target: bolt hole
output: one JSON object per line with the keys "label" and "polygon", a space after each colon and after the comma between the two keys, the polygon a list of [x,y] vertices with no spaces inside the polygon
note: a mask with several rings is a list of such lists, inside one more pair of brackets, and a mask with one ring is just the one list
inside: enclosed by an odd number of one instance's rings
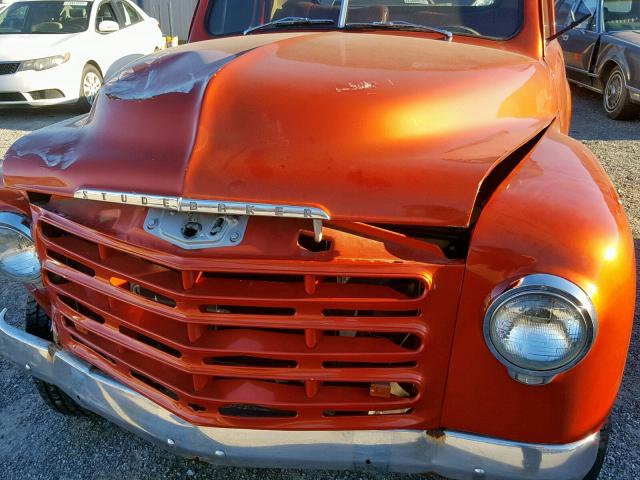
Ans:
{"label": "bolt hole", "polygon": [[221,217],[220,217],[218,218],[217,218],[212,227],[210,233],[211,236],[215,236],[219,234],[223,229],[225,221],[225,219]]}
{"label": "bolt hole", "polygon": [[182,233],[185,239],[190,239],[196,237],[202,229],[202,225],[197,222],[187,222],[182,229]]}
{"label": "bolt hole", "polygon": [[369,459],[367,459],[365,463],[368,465],[371,465],[372,463],[373,462]]}

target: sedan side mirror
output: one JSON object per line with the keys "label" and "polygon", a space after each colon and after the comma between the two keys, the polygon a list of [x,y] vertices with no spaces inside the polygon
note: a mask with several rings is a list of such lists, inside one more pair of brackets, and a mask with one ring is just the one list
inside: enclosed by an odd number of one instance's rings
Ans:
{"label": "sedan side mirror", "polygon": [[107,21],[101,21],[98,25],[98,31],[101,33],[112,33],[120,30],[120,26],[117,22],[113,21],[105,20]]}

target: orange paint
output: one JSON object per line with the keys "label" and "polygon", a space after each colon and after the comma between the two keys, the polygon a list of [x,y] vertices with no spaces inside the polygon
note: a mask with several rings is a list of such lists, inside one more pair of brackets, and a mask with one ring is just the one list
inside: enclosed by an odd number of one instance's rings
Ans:
{"label": "orange paint", "polygon": [[[524,28],[511,40],[497,41],[458,36],[450,44],[429,33],[314,31],[209,39],[204,26],[207,2],[199,2],[190,37],[200,42],[167,52],[164,57],[136,65],[120,98],[103,92],[86,122],[55,126],[24,137],[8,151],[4,165],[3,207],[31,214],[47,291],[36,293],[54,317],[62,346],[184,418],[199,425],[283,429],[448,429],[525,442],[562,443],[574,442],[598,430],[608,415],[620,384],[631,327],[635,289],[632,239],[617,194],[599,164],[583,145],[567,137],[571,103],[559,44],[544,42],[544,31],[550,32],[548,2],[526,1]],[[535,388],[514,382],[487,348],[482,333],[483,316],[492,294],[520,276],[545,272],[569,279],[591,294],[601,324],[595,345],[585,360],[547,385]],[[101,190],[320,207],[332,216],[324,225],[325,247],[306,249],[302,237],[313,238],[311,220],[252,217],[241,245],[216,249],[185,251],[144,231],[146,208],[73,199],[73,192],[84,187]],[[256,418],[234,415],[227,408],[247,404],[277,411],[278,416]],[[192,84],[164,74],[173,62],[195,73]],[[147,98],[134,87],[153,74],[158,94]],[[507,159],[514,169],[493,189],[486,188]],[[49,202],[29,206],[26,191],[53,195]],[[447,235],[457,236],[465,253],[456,255],[446,248]]]}

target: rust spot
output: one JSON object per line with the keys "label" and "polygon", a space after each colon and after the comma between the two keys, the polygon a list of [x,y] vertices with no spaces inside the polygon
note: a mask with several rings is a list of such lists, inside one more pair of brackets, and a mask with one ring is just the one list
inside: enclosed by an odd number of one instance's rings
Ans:
{"label": "rust spot", "polygon": [[446,436],[446,434],[441,430],[427,430],[426,433],[427,437],[430,437],[431,439],[441,443],[444,443]]}

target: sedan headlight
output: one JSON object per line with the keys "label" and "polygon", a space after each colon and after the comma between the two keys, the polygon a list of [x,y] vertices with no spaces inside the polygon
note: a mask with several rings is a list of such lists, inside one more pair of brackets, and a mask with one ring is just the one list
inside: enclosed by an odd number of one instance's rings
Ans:
{"label": "sedan headlight", "polygon": [[50,69],[63,64],[70,60],[70,53],[64,53],[66,54],[24,61],[20,65],[18,71],[34,70],[39,71]]}
{"label": "sedan headlight", "polygon": [[489,348],[500,362],[504,364],[513,378],[523,383],[532,384],[545,384],[552,380],[554,376],[571,368],[583,359],[590,349],[594,341],[597,329],[595,310],[588,295],[576,285],[562,278],[550,275],[538,274],[524,277],[515,286],[496,298],[487,311],[484,324],[484,336]]}
{"label": "sedan headlight", "polygon": [[11,278],[27,283],[39,284],[41,280],[41,268],[30,230],[27,224],[27,217],[13,213],[7,212],[0,212],[0,271]]}

